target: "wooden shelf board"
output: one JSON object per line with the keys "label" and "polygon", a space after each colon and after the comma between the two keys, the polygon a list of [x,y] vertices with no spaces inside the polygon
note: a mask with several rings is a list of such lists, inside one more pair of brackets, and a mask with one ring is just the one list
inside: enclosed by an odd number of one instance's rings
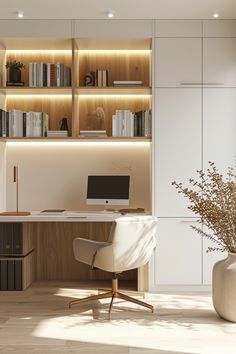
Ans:
{"label": "wooden shelf board", "polygon": [[55,95],[71,95],[72,93],[72,88],[70,87],[19,87],[10,86],[6,87],[0,87],[0,93],[6,95]]}
{"label": "wooden shelf board", "polygon": [[7,137],[2,137],[1,139],[0,137],[0,142],[54,142],[85,142],[135,142],[151,142],[151,138],[143,137],[135,137],[131,138],[119,137],[93,138],[85,137],[72,138],[74,137],[61,138],[57,137],[53,138],[54,137],[46,138],[48,137],[42,138],[33,138],[17,137],[13,138]]}
{"label": "wooden shelf board", "polygon": [[112,86],[110,87],[77,87],[76,90],[76,94],[79,95],[151,95],[151,87],[145,87],[141,86],[137,87],[131,86],[127,87],[121,86],[123,87],[116,87]]}

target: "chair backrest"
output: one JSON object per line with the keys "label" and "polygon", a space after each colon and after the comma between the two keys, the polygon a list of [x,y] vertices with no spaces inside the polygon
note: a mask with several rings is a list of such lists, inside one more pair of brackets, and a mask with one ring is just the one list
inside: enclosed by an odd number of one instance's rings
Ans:
{"label": "chair backrest", "polygon": [[110,245],[100,249],[97,253],[95,265],[102,269],[113,272],[119,272],[143,266],[149,261],[156,244],[155,238],[157,227],[157,221],[156,217],[150,216],[134,216],[130,217],[123,217],[116,219],[112,226],[108,241]]}

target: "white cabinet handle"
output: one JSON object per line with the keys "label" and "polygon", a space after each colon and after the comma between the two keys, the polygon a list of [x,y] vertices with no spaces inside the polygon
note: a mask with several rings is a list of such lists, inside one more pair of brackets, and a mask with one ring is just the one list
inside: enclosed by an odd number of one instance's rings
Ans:
{"label": "white cabinet handle", "polygon": [[222,86],[225,84],[223,83],[188,83],[182,82],[184,83],[180,83],[180,85],[185,86],[202,86],[200,85],[206,86],[204,85],[209,86]]}
{"label": "white cabinet handle", "polygon": [[198,220],[194,219],[184,219],[179,222],[184,223],[189,223],[198,222]]}

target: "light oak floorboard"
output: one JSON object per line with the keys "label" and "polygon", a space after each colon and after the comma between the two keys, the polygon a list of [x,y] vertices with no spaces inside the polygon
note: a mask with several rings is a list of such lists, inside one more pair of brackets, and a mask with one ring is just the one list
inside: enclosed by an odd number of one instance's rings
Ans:
{"label": "light oak floorboard", "polygon": [[[128,303],[115,298],[110,322],[108,319],[109,299],[104,299],[85,304],[75,305],[69,310],[68,305],[69,301],[97,293],[97,287],[109,287],[109,282],[98,282],[63,283],[53,282],[35,283],[25,291],[19,292],[0,292],[0,354],[17,353],[21,354],[36,353],[46,354],[53,353],[106,354],[226,354],[235,354],[236,340],[236,324],[224,321],[218,317],[212,306],[211,295],[206,293],[178,293],[146,294],[145,301],[153,305],[155,309],[153,315],[149,310],[132,303]],[[131,288],[129,281],[127,286],[121,281],[121,288]]]}

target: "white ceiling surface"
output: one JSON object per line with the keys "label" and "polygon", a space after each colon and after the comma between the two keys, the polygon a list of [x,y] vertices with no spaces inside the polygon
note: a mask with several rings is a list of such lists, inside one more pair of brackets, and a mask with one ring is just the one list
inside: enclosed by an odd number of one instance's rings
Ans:
{"label": "white ceiling surface", "polygon": [[236,0],[0,0],[0,19],[16,19],[16,11],[24,11],[24,19],[102,19],[106,18],[105,11],[112,10],[115,14],[115,19],[205,19],[211,19],[214,11],[218,11],[221,19],[231,19],[236,18]]}

